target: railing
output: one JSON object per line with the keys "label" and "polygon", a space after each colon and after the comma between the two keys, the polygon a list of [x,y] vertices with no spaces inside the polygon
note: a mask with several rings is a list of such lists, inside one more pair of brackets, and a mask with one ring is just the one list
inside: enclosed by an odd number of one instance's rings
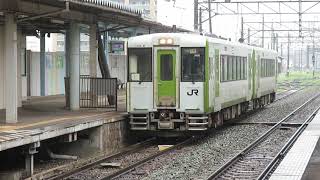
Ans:
{"label": "railing", "polygon": [[[80,76],[80,97],[79,101],[80,105],[80,108],[108,108],[112,109],[117,110],[117,78],[96,78],[85,76]],[[66,106],[69,107],[69,100],[70,94],[69,87],[70,80],[69,78],[65,78],[66,92]]]}

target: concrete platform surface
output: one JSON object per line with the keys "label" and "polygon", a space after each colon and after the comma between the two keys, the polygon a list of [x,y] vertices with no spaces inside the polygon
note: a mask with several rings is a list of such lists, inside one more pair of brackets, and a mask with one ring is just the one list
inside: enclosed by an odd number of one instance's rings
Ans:
{"label": "concrete platform surface", "polygon": [[310,123],[286,155],[285,157],[274,172],[270,178],[270,180],[288,180],[313,179],[317,180],[320,179],[320,152],[319,154],[320,148],[319,144],[320,130],[320,113],[318,113]]}
{"label": "concrete platform surface", "polygon": [[[34,98],[23,105],[23,107],[19,109],[19,116],[18,123],[14,124],[8,124],[0,123],[0,151],[24,145],[38,142],[55,137],[80,131],[86,129],[99,126],[103,124],[122,120],[126,114],[124,111],[120,112],[110,111],[109,112],[105,109],[88,109],[76,111],[70,111],[64,107],[64,96],[50,96],[48,97],[42,97]],[[0,120],[3,122],[5,115],[5,111],[0,109]]]}

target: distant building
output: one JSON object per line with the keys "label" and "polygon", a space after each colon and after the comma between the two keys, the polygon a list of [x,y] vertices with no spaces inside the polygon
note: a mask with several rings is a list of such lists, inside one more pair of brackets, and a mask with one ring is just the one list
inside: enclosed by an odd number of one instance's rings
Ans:
{"label": "distant building", "polygon": [[157,0],[110,0],[113,2],[119,3],[131,6],[131,7],[142,10],[143,12],[143,18],[153,21],[157,21]]}

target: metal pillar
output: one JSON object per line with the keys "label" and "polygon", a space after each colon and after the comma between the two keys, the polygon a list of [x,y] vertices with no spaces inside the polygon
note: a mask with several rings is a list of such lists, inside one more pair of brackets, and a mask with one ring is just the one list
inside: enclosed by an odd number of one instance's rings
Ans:
{"label": "metal pillar", "polygon": [[80,29],[79,24],[71,22],[70,25],[70,50],[69,48],[70,54],[70,106],[71,110],[79,110],[80,106],[79,102],[80,96]]}
{"label": "metal pillar", "polygon": [[93,25],[90,25],[90,57],[90,76],[93,77],[97,77],[97,56],[98,58],[97,49],[97,31],[97,25],[95,24],[91,24]]}
{"label": "metal pillar", "polygon": [[17,24],[15,20],[15,14],[11,14],[7,13],[9,14],[5,14],[5,30],[4,35],[5,43],[4,41],[5,49],[4,55],[5,59],[5,93],[6,115],[6,123],[17,123],[18,118],[17,109],[18,105],[17,102],[18,100],[17,91],[18,93],[17,86],[18,81],[17,76],[18,69],[17,46]]}
{"label": "metal pillar", "polygon": [[312,57],[313,69],[313,78],[315,75],[316,64],[315,61],[316,63],[315,58],[315,47],[314,36],[313,38],[313,53]]}
{"label": "metal pillar", "polygon": [[198,0],[194,0],[194,30],[197,31],[198,29],[198,23],[199,25],[198,18]]}
{"label": "metal pillar", "polygon": [[288,38],[287,53],[287,71],[286,75],[289,76],[289,63],[290,61],[289,60],[290,56],[289,58],[290,54],[290,35],[288,32]]}
{"label": "metal pillar", "polygon": [[30,145],[29,146],[25,153],[25,165],[26,173],[27,177],[29,177],[33,175],[34,171],[34,154],[38,153],[37,148],[40,147],[40,142],[35,142],[37,143],[33,143]]}
{"label": "metal pillar", "polygon": [[46,94],[46,68],[45,51],[45,34],[46,33],[42,32],[40,34],[40,88],[41,86],[40,92],[41,96],[45,96]]}
{"label": "metal pillar", "polygon": [[247,41],[249,45],[250,43],[250,29],[248,27],[248,34]]}
{"label": "metal pillar", "polygon": [[[212,23],[211,10],[211,3],[212,2],[208,1],[208,7],[209,21],[209,31],[211,35],[212,33]],[[200,22],[201,24],[201,21]]]}
{"label": "metal pillar", "polygon": [[200,6],[199,13],[199,30],[201,34],[203,30],[202,25],[202,9]]}
{"label": "metal pillar", "polygon": [[33,175],[34,169],[34,155],[32,154],[26,154],[25,157],[25,165],[26,173],[27,177],[29,177]]}
{"label": "metal pillar", "polygon": [[308,45],[307,46],[306,60],[306,67],[309,71],[310,66],[309,68],[309,61],[310,57],[309,59],[310,50],[310,46]]}
{"label": "metal pillar", "polygon": [[263,18],[262,21],[262,46],[261,46],[263,49],[264,45],[264,16],[261,18]]}
{"label": "metal pillar", "polygon": [[65,39],[65,60],[66,64],[65,71],[66,77],[70,77],[70,30],[68,29],[66,30]]}

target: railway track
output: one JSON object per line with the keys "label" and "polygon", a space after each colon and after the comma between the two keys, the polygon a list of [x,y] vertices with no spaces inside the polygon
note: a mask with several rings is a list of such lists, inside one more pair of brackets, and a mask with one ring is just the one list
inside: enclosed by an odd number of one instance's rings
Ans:
{"label": "railway track", "polygon": [[159,157],[163,156],[167,153],[171,152],[171,151],[179,149],[189,144],[195,140],[194,136],[186,140],[171,147],[165,150],[159,152],[153,155],[141,160],[134,164],[124,169],[106,177],[102,178],[103,180],[118,179],[141,179],[136,177],[139,177],[145,174],[145,172],[134,172],[135,170],[144,165]]}
{"label": "railway track", "polygon": [[[147,140],[147,141],[133,145],[129,147],[124,151],[110,156],[102,157],[92,160],[89,162],[78,165],[73,166],[73,168],[68,168],[61,170],[56,170],[58,168],[52,168],[55,169],[51,171],[49,170],[50,173],[43,172],[38,175],[47,179],[92,179],[95,174],[99,174],[99,177],[95,177],[95,179],[110,179],[126,172],[144,162],[138,161],[135,163],[127,163],[123,167],[123,165],[119,168],[101,168],[100,163],[103,162],[114,162],[121,161],[121,157],[127,157],[133,154],[140,154],[147,151],[141,160],[147,161],[156,157],[162,155],[163,152],[158,153],[158,148],[154,146],[151,147],[154,140]],[[283,99],[299,91],[300,90],[289,90],[284,92],[283,92],[277,97],[276,101]],[[100,170],[97,172],[90,172],[96,169]],[[149,147],[152,151],[144,150]],[[150,155],[150,158],[145,156]],[[173,149],[178,147],[174,146]],[[85,175],[88,174],[89,176]],[[101,173],[98,172],[101,171]]]}
{"label": "railway track", "polygon": [[55,174],[50,176],[50,175],[42,174],[40,175],[47,178],[45,179],[54,180],[67,179],[71,179],[72,177],[73,176],[85,171],[91,168],[98,167],[100,163],[109,161],[110,160],[124,156],[128,154],[133,154],[133,153],[141,151],[141,150],[152,146],[152,145],[155,141],[155,138],[151,138],[142,142],[137,143],[128,147],[124,150],[118,153],[108,156],[103,156],[89,161],[82,164],[78,164],[74,166],[76,166],[71,169],[67,168],[66,169],[65,171],[55,171]]}
{"label": "railway track", "polygon": [[[67,180],[96,179],[111,179],[120,175],[138,166],[155,158],[180,147],[192,141],[193,138],[190,138],[181,142],[180,142],[173,146],[161,151],[158,150],[155,139],[151,139],[141,143],[139,143],[129,147],[128,150],[106,157],[84,165],[67,172],[61,173],[52,177],[47,179],[54,180],[63,179]],[[101,164],[105,162],[110,163],[119,163],[122,165],[118,167],[102,167]]]}
{"label": "railway track", "polygon": [[238,153],[208,177],[209,180],[216,179],[263,179],[267,178],[272,171],[280,161],[285,154],[290,148],[295,141],[303,131],[307,125],[313,118],[318,111],[320,107],[317,107],[305,120],[299,127],[286,126],[286,124],[298,116],[303,110],[305,108],[316,99],[319,98],[320,94],[317,94],[311,98],[303,104],[297,108],[273,126],[266,132]]}
{"label": "railway track", "polygon": [[281,93],[277,94],[276,98],[274,102],[277,101],[278,101],[287,97],[294,94],[295,93],[303,89],[297,89],[299,90],[293,89],[291,90],[285,91]]}

